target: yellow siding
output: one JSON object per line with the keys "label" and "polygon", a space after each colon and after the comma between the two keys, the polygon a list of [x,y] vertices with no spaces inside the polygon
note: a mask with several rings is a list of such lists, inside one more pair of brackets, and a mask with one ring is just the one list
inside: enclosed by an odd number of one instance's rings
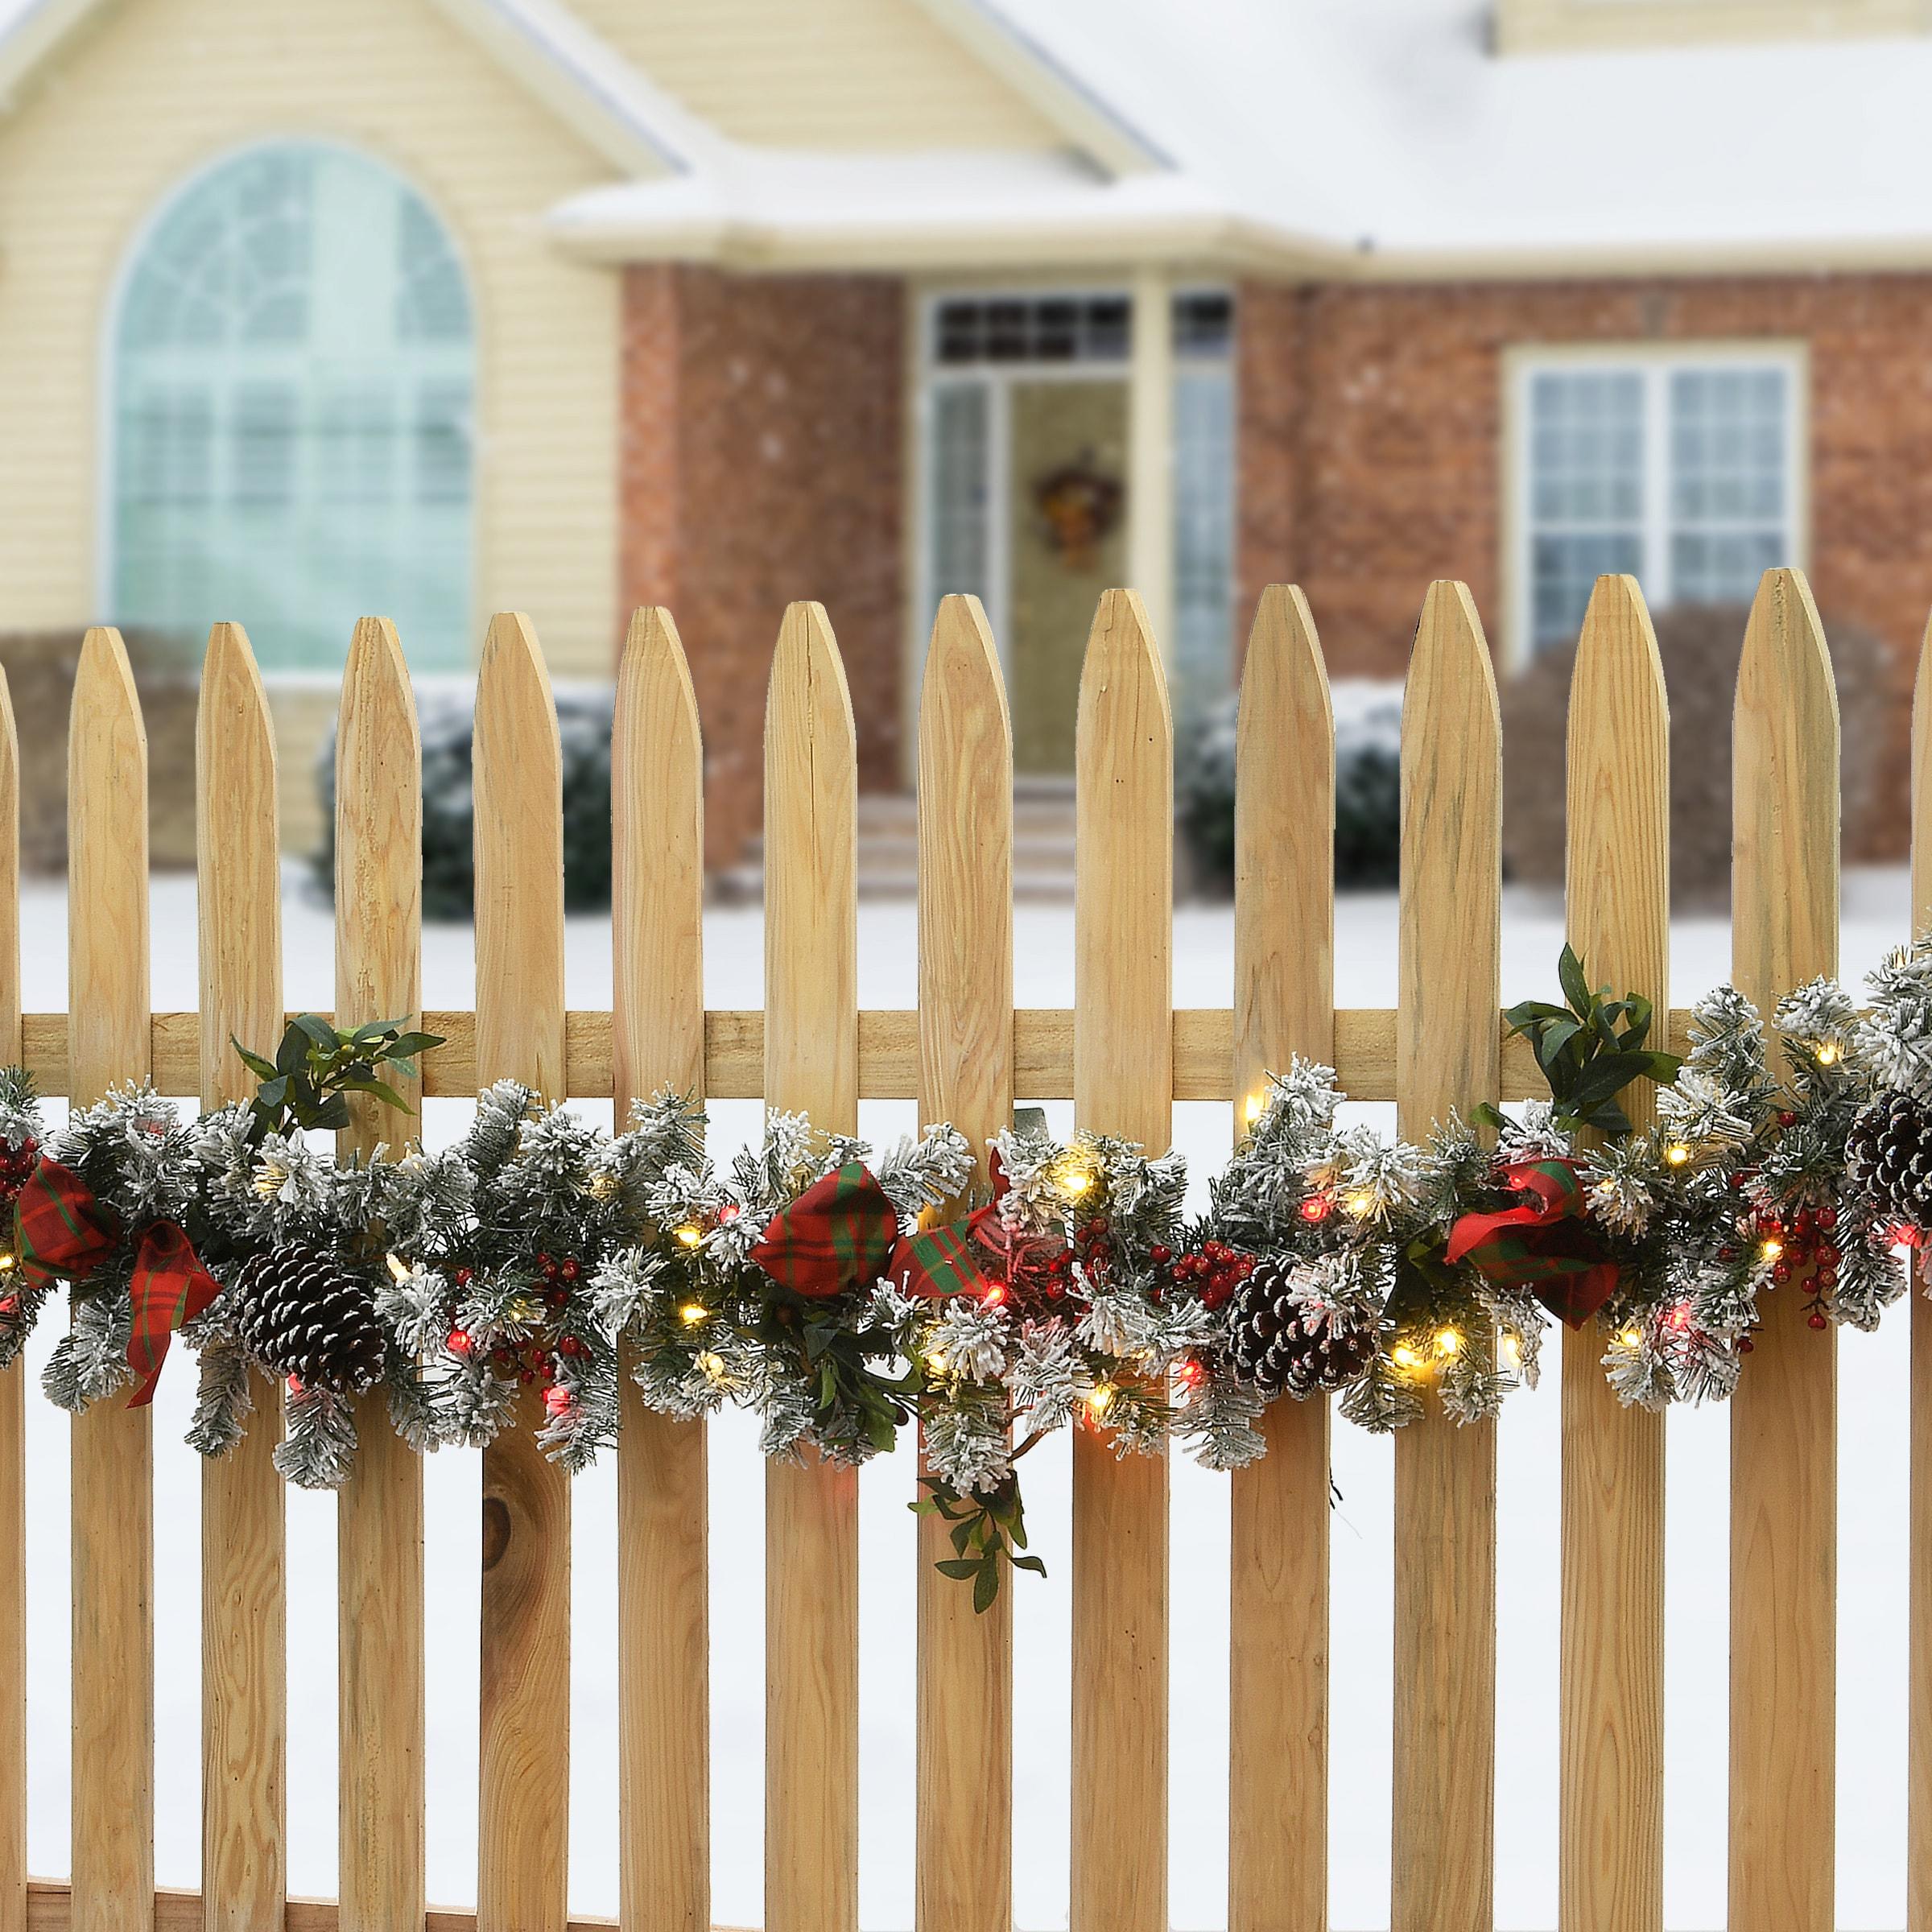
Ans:
{"label": "yellow siding", "polygon": [[452,228],[472,276],[479,336],[476,635],[493,607],[529,609],[560,675],[608,675],[616,642],[619,286],[612,271],[567,260],[544,240],[540,218],[559,199],[609,180],[609,167],[424,0],[126,0],[107,9],[49,64],[0,134],[0,628],[80,625],[97,611],[104,332],[117,276],[129,246],[171,188],[221,153],[262,138],[291,134],[343,141],[381,159],[415,182]]}
{"label": "yellow siding", "polygon": [[1715,41],[1753,41],[1920,32],[1932,26],[1932,0],[1497,0],[1497,32],[1500,47],[1506,53],[1591,47],[1685,45]]}
{"label": "yellow siding", "polygon": [[750,143],[820,149],[1051,147],[1066,146],[1066,137],[911,0],[576,0],[573,11],[652,80],[731,138]]}

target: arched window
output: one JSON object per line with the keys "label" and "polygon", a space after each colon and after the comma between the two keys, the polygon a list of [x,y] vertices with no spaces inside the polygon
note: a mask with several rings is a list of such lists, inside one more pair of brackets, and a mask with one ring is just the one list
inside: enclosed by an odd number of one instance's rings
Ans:
{"label": "arched window", "polygon": [[463,668],[469,661],[473,347],[470,294],[447,233],[421,197],[380,165],[334,147],[307,144],[251,149],[201,175],[169,205],[138,247],[114,323],[112,601],[118,621],[200,634],[217,619],[243,622],[266,671],[333,672],[343,664],[353,619],[366,613],[393,617],[415,668]]}

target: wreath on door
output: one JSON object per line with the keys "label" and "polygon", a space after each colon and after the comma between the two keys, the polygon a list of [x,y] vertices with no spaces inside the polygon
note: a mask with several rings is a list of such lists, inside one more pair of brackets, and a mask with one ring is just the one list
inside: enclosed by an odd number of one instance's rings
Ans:
{"label": "wreath on door", "polygon": [[1063,568],[1071,572],[1089,572],[1098,568],[1100,546],[1119,525],[1124,503],[1124,488],[1119,479],[1102,471],[1090,448],[1072,461],[1046,473],[1033,484],[1032,494],[1042,535]]}

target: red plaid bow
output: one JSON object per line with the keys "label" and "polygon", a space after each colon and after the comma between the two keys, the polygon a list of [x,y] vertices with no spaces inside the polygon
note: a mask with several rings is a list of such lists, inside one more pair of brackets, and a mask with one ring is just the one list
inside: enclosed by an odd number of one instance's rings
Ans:
{"label": "red plaid bow", "polygon": [[1492,1213],[1468,1214],[1459,1217],[1451,1231],[1446,1258],[1452,1264],[1468,1258],[1486,1279],[1504,1288],[1528,1288],[1546,1308],[1573,1327],[1579,1327],[1608,1300],[1618,1283],[1619,1265],[1603,1255],[1596,1234],[1585,1222],[1586,1202],[1575,1163],[1553,1158],[1507,1164],[1501,1177],[1508,1188],[1531,1198],[1518,1207]]}
{"label": "red plaid bow", "polygon": [[803,1191],[792,1205],[774,1216],[750,1252],[750,1258],[780,1283],[800,1294],[816,1298],[833,1296],[847,1287],[871,1283],[885,1273],[898,1233],[898,1214],[877,1179],[862,1162],[847,1162]]}
{"label": "red plaid bow", "polygon": [[[23,1188],[15,1208],[15,1239],[23,1276],[28,1287],[45,1288],[57,1277],[78,1282],[93,1274],[116,1249],[121,1232],[118,1218],[95,1197],[79,1175],[60,1163],[43,1159]],[[184,1230],[171,1220],[157,1220],[144,1228],[137,1246],[130,1285],[134,1311],[127,1359],[139,1382],[129,1407],[150,1403],[175,1330],[213,1304],[220,1286],[198,1260]]]}
{"label": "red plaid bow", "polygon": [[998,1203],[1011,1187],[997,1149],[989,1160],[993,1192],[990,1201],[956,1221],[919,1230],[900,1240],[894,1248],[886,1273],[910,1294],[928,1298],[943,1298],[960,1293],[988,1294],[997,1286],[980,1257],[998,1246]]}

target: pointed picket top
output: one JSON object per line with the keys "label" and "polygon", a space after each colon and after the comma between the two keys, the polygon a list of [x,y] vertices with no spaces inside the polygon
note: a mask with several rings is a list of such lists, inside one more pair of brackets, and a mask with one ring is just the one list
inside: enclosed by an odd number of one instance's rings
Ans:
{"label": "pointed picket top", "polygon": [[204,1105],[248,1097],[254,1081],[229,1042],[237,1038],[257,1052],[272,1053],[281,1030],[281,939],[277,758],[267,699],[252,650],[242,626],[221,622],[212,629],[204,663],[196,723],[197,867],[201,989],[200,1090]]}
{"label": "pointed picket top", "polygon": [[1416,635],[1403,700],[1401,753],[1400,997],[1397,1020],[1397,1080],[1401,1132],[1424,1135],[1435,1122],[1491,1099],[1496,1089],[1500,968],[1501,720],[1491,657],[1475,605],[1466,584],[1439,580],[1428,591]]}
{"label": "pointed picket top", "polygon": [[700,1098],[704,1092],[704,1003],[702,989],[702,913],[704,888],[703,753],[699,712],[688,664],[671,612],[651,606],[633,613],[617,674],[613,744],[613,877],[614,1090],[621,1119],[630,1101],[647,1097],[667,1084]]}
{"label": "pointed picket top", "polygon": [[1080,684],[1076,749],[1076,842],[1075,1095],[1076,1119],[1084,1127],[1164,1148],[1171,1130],[1172,716],[1158,650],[1141,597],[1131,589],[1103,592],[1089,635]]}
{"label": "pointed picket top", "polygon": [[836,643],[823,605],[802,602],[788,606],[780,628],[768,689],[765,754],[766,1103],[773,1107],[807,1111],[825,1130],[855,1132],[857,1106],[857,735],[848,682]]}
{"label": "pointed picket top", "polygon": [[1333,896],[1335,794],[1332,703],[1324,658],[1307,598],[1298,586],[1277,584],[1263,589],[1250,634],[1238,700],[1235,823],[1235,972],[1234,1080],[1239,1132],[1261,1099],[1267,1073],[1285,1070],[1295,1053],[1327,1062],[1333,1052]]}
{"label": "pointed picket top", "polygon": [[71,713],[68,766],[70,1090],[77,1104],[91,1103],[114,1083],[146,1077],[150,1070],[147,746],[140,705],[125,646],[118,630],[99,626],[87,632],[77,667]]}
{"label": "pointed picket top", "polygon": [[[1669,864],[1669,720],[1662,662],[1647,608],[1634,576],[1600,576],[1587,609],[1572,675],[1567,724],[1567,897],[1568,937],[1584,958],[1591,983],[1644,994],[1661,1007],[1666,1003]],[[1630,1096],[1641,1109],[1651,1104],[1647,1092]]]}
{"label": "pointed picket top", "polygon": [[0,1064],[18,1064],[21,1058],[20,1020],[21,997],[19,912],[19,805],[18,737],[5,668],[0,666]]}
{"label": "pointed picket top", "polygon": [[994,639],[978,599],[953,594],[939,604],[925,663],[920,700],[918,749],[919,1005],[922,1017],[920,1095],[923,1117],[960,1125],[984,1166],[985,1137],[1010,1125],[1013,1101],[1013,749],[1010,718]]}
{"label": "pointed picket top", "polygon": [[1781,995],[1814,977],[1836,972],[1839,846],[1839,718],[1835,684],[1822,625],[1806,578],[1794,569],[1765,572],[1750,610],[1739,669],[1734,725],[1733,782],[1733,980],[1767,1015]]}
{"label": "pointed picket top", "polygon": [[564,1092],[563,851],[560,741],[551,683],[541,648],[527,616],[501,612],[490,621],[479,671],[474,737],[477,1076],[480,1083],[516,1078],[553,1100]]}

